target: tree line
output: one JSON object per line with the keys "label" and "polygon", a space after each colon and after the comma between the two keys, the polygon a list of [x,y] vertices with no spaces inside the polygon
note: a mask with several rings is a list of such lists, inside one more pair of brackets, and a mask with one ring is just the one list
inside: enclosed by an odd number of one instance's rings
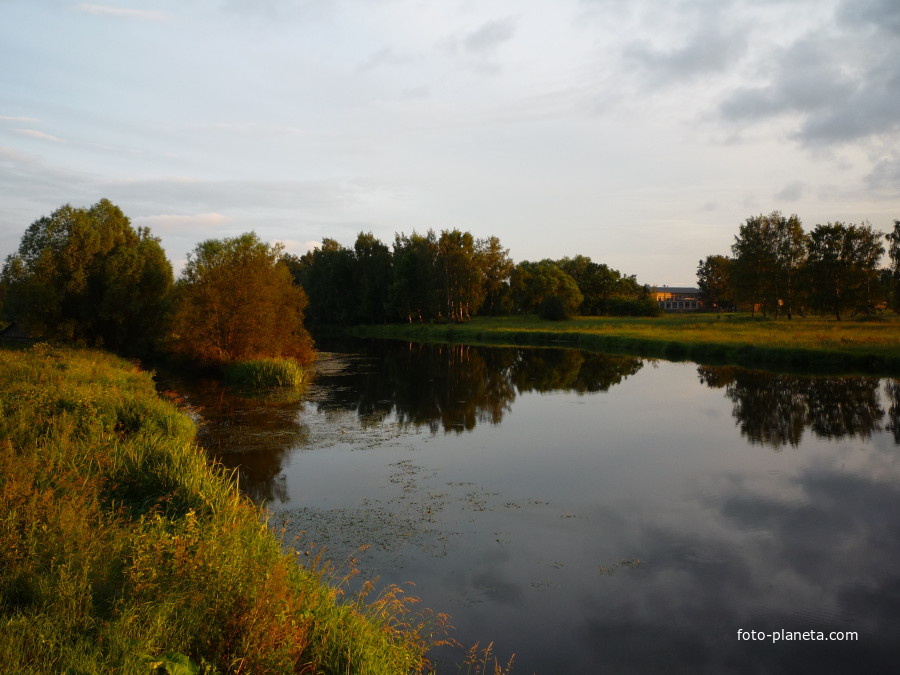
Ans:
{"label": "tree line", "polygon": [[119,207],[105,199],[85,209],[65,205],[29,225],[16,252],[7,257],[0,276],[0,303],[4,320],[17,322],[32,335],[110,349],[124,354],[144,355],[159,351],[183,355],[202,363],[224,363],[262,356],[287,356],[304,360],[312,356],[312,341],[305,325],[345,325],[388,322],[463,322],[478,314],[537,313],[550,320],[579,314],[652,314],[658,311],[646,288],[630,277],[584,256],[515,264],[496,236],[480,239],[460,230],[396,235],[390,248],[370,233],[360,233],[352,249],[326,237],[321,246],[300,257],[286,254],[282,245],[263,242],[252,232],[235,237],[202,241],[192,250],[177,280],[159,240],[145,227],[134,227]]}
{"label": "tree line", "polygon": [[396,235],[391,248],[369,233],[360,233],[351,249],[327,237],[319,248],[300,256],[287,256],[286,261],[298,284],[304,288],[310,300],[308,316],[313,325],[347,325],[392,322],[464,322],[477,315],[536,313],[546,319],[561,319],[580,314],[654,314],[658,307],[649,297],[649,290],[634,279],[582,255],[555,260],[513,262],[497,236],[478,239],[470,233],[456,230]]}
{"label": "tree line", "polygon": [[86,209],[66,205],[29,225],[16,252],[7,257],[0,277],[0,297],[4,320],[18,322],[28,333],[41,338],[102,347],[128,355],[144,356],[160,351],[183,355],[202,364],[217,364],[264,356],[309,359],[312,355],[312,342],[303,322],[307,300],[302,288],[296,286],[283,258],[282,246],[264,243],[253,233],[225,239],[203,241],[190,254],[178,281],[157,237],[152,236],[148,228],[135,228],[118,207],[104,199]]}
{"label": "tree line", "polygon": [[[887,234],[874,230],[869,223],[857,224],[830,222],[805,233],[798,215],[787,217],[776,211],[770,214],[750,217],[741,225],[731,248],[733,256],[711,255],[700,261],[697,269],[698,285],[705,301],[712,309],[733,310],[740,306],[768,315],[792,317],[796,313],[803,315],[810,311],[833,315],[839,320],[845,315],[871,314],[890,305],[900,312],[900,221],[894,221],[894,230]],[[880,267],[885,248],[884,243],[888,244],[889,268]]]}

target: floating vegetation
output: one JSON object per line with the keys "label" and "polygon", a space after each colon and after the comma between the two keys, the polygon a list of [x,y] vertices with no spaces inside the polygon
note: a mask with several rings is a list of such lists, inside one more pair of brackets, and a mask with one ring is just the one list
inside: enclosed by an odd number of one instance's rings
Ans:
{"label": "floating vegetation", "polygon": [[623,559],[609,566],[600,565],[599,568],[600,574],[607,576],[613,576],[616,572],[618,570],[622,568],[636,568],[641,564],[639,559],[635,558],[630,559]]}

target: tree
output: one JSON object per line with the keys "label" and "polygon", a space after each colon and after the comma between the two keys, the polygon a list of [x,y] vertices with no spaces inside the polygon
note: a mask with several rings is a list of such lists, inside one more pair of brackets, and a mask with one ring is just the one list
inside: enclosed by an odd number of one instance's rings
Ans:
{"label": "tree", "polygon": [[733,309],[734,305],[731,279],[734,262],[732,258],[720,255],[709,255],[706,259],[699,261],[697,272],[698,286],[703,300],[708,307],[714,308],[718,311]]}
{"label": "tree", "polygon": [[293,256],[285,256],[285,261],[297,285],[303,288],[309,299],[309,319],[311,324],[319,325],[338,324],[348,325],[354,322],[359,304],[357,296],[358,286],[354,252],[344,247],[335,240],[324,238],[321,247],[308,252],[299,259]]}
{"label": "tree", "polygon": [[484,298],[479,313],[491,316],[502,313],[506,313],[509,309],[509,280],[514,264],[509,256],[509,250],[502,248],[499,238],[494,235],[486,239],[480,239],[476,241],[476,249],[475,262],[483,278]]}
{"label": "tree", "polygon": [[798,289],[798,281],[805,254],[805,239],[800,220],[795,214],[787,218],[776,210],[770,214],[751,217],[741,226],[732,248],[734,263],[732,277],[736,300],[751,304],[751,314],[755,312],[756,305],[762,305],[764,313],[771,310],[777,317],[782,304],[791,318]]}
{"label": "tree", "polygon": [[134,229],[129,220],[117,206],[105,199],[86,209],[66,205],[32,223],[24,234],[17,252],[7,258],[0,281],[5,299],[4,311],[8,319],[19,322],[31,333],[47,338],[76,341],[133,354],[147,353],[164,328],[173,275],[158,238],[153,237],[147,228]]}
{"label": "tree", "polygon": [[646,299],[648,295],[647,288],[638,284],[634,276],[626,276],[604,264],[595,263],[588,257],[579,255],[572,258],[565,257],[555,263],[559,268],[574,279],[584,298],[578,311],[583,315],[594,315],[609,314],[619,306],[631,306],[633,310],[638,308],[639,304],[615,302],[624,300],[633,301]]}
{"label": "tree", "polygon": [[200,242],[188,257],[188,261],[176,286],[178,303],[175,319],[175,346],[178,351],[204,363],[219,363],[258,357],[274,357],[287,356],[307,361],[312,355],[312,342],[303,325],[303,313],[308,301],[302,287],[295,284],[282,256],[283,246],[263,243],[253,232],[233,238]]}
{"label": "tree", "polygon": [[891,294],[892,306],[895,311],[900,312],[900,220],[894,220],[894,227],[892,231],[885,236],[888,242],[888,254],[891,261],[890,269],[892,280],[892,287]]}
{"label": "tree", "polygon": [[510,291],[516,310],[523,312],[537,312],[548,296],[558,296],[566,317],[576,315],[583,300],[583,296],[573,278],[558,267],[553,261],[545,259],[539,262],[523,261],[516,266],[511,275],[510,284]]}
{"label": "tree", "polygon": [[455,230],[449,231],[442,231],[437,243],[436,271],[440,303],[440,311],[444,318],[452,322],[466,322],[479,308],[484,299],[484,280],[477,263],[475,241],[471,233]]}
{"label": "tree", "polygon": [[360,232],[354,245],[355,263],[355,277],[357,284],[355,322],[362,323],[372,323],[385,322],[387,318],[389,299],[389,290],[392,278],[392,257],[389,248],[371,233]]}
{"label": "tree", "polygon": [[873,293],[877,288],[878,261],[885,250],[880,242],[882,234],[875,232],[869,224],[857,225],[836,222],[818,226],[810,233],[807,270],[810,298],[814,308],[832,313],[840,320],[842,314],[848,311],[872,313],[878,297]]}
{"label": "tree", "polygon": [[415,231],[409,236],[402,234],[396,234],[393,248],[394,266],[394,278],[390,291],[390,303],[395,315],[411,323],[415,321],[422,322],[435,318],[438,314],[440,305],[437,284],[437,263],[438,249],[437,240],[433,231],[429,230],[426,235],[419,235]]}

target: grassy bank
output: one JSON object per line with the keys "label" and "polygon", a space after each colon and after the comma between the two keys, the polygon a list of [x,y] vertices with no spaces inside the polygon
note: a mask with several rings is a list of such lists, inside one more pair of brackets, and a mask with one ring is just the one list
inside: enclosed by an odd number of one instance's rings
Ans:
{"label": "grassy bank", "polygon": [[203,452],[193,444],[194,426],[188,417],[156,395],[150,375],[123,361],[99,352],[56,349],[41,345],[24,350],[0,349],[0,662],[6,672],[148,673],[160,663],[170,672],[247,673],[278,672],[404,674],[425,669],[425,652],[441,622],[409,611],[410,600],[396,587],[375,598],[344,597],[327,570],[300,552],[290,552],[269,530],[260,511],[241,496],[228,475],[209,465]]}
{"label": "grassy bank", "polygon": [[550,322],[531,317],[509,317],[479,318],[459,325],[392,325],[355,327],[351,333],[363,337],[379,337],[430,341],[520,345],[552,345],[706,363],[783,368],[892,374],[900,373],[900,317],[893,315],[862,321],[807,318],[768,320],[739,315],[681,314],[650,318],[606,317],[582,317],[567,321]]}

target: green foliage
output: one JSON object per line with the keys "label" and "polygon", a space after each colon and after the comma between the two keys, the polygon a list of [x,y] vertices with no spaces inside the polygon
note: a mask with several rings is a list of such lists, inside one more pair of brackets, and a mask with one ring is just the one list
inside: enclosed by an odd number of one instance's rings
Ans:
{"label": "green foliage", "polygon": [[516,307],[524,312],[536,313],[547,296],[555,296],[559,298],[566,316],[575,316],[583,300],[583,296],[573,278],[562,270],[551,259],[538,262],[523,261],[514,268],[510,281],[510,293]]}
{"label": "green foliage", "polygon": [[312,342],[303,324],[303,313],[308,301],[303,289],[295,284],[286,263],[281,259],[282,247],[261,242],[253,232],[233,238],[205,241],[199,244],[190,255],[176,287],[177,306],[174,325],[175,334],[174,349],[199,361],[207,363],[221,363],[260,357],[277,357],[286,356],[308,361],[312,356]]}
{"label": "green foliage", "polygon": [[733,295],[732,279],[734,262],[732,258],[720,255],[711,255],[699,262],[697,271],[698,285],[702,298],[707,307],[719,310],[733,310],[735,306]]}
{"label": "green foliage", "polygon": [[53,349],[44,345],[25,350],[0,350],[0,660],[7,672],[148,672],[151,663],[176,673],[178,668],[208,672],[412,673],[425,670],[425,653],[439,621],[409,612],[410,600],[398,589],[389,589],[373,599],[357,596],[343,601],[326,565],[286,548],[268,529],[262,513],[245,499],[222,469],[209,465],[203,451],[193,444],[194,424],[173,406],[157,397],[150,375],[104,353]]}
{"label": "green foliage", "polygon": [[36,221],[26,230],[17,252],[7,258],[0,280],[6,318],[21,323],[30,333],[44,337],[104,346],[122,352],[141,355],[151,349],[164,330],[173,272],[158,240],[145,228],[134,229],[120,209],[105,199],[87,209],[64,206]]}
{"label": "green foliage", "polygon": [[597,315],[614,314],[618,311],[622,311],[629,306],[619,301],[639,301],[648,297],[648,288],[637,283],[635,276],[624,276],[618,271],[610,268],[606,265],[593,262],[589,257],[579,255],[574,258],[564,258],[556,263],[558,267],[574,279],[583,296],[583,300],[578,311],[581,315]]}
{"label": "green foliage", "polygon": [[508,249],[502,248],[499,238],[492,236],[486,239],[479,239],[476,243],[476,265],[482,274],[484,297],[479,313],[491,316],[508,313],[511,309],[508,291],[509,287],[509,280],[514,264],[510,258]]}
{"label": "green foliage", "polygon": [[572,317],[567,313],[563,299],[559,296],[555,295],[547,295],[541,302],[537,309],[537,315],[541,318],[546,320],[559,321],[565,320]]}
{"label": "green foliage", "polygon": [[900,312],[900,220],[895,220],[893,230],[885,236],[888,242],[888,253],[891,263],[890,269],[891,281],[890,287],[891,305],[895,311]]}
{"label": "green foliage", "polygon": [[235,362],[226,366],[224,370],[225,380],[232,384],[254,388],[277,387],[298,387],[302,385],[305,379],[304,372],[300,365],[292,359],[278,359],[270,358]]}
{"label": "green foliage", "polygon": [[790,318],[800,291],[800,276],[806,255],[806,241],[799,218],[795,215],[786,217],[776,210],[770,214],[751,217],[741,226],[732,248],[734,259],[731,271],[736,300],[748,304],[753,314],[757,305],[761,305],[764,312],[773,311],[777,317],[782,305]]}
{"label": "green foliage", "polygon": [[851,310],[871,314],[878,299],[878,263],[885,250],[879,241],[880,237],[869,225],[847,225],[837,222],[817,226],[809,235],[809,258],[807,271],[809,283],[811,304],[814,308],[832,313],[840,320],[843,313]]}

